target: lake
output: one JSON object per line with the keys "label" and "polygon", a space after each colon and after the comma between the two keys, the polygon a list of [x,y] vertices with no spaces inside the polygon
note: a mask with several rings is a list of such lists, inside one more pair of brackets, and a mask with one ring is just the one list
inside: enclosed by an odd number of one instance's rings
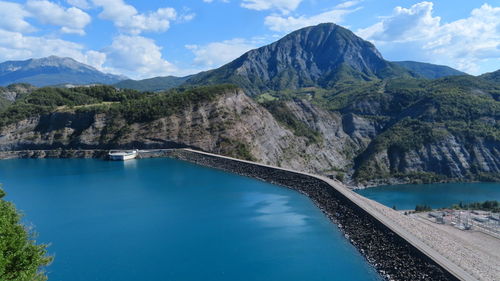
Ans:
{"label": "lake", "polygon": [[443,183],[441,184],[411,184],[374,187],[356,191],[357,193],[381,203],[389,207],[395,206],[400,210],[413,210],[417,204],[421,205],[426,204],[434,208],[448,207],[461,202],[467,203],[476,202],[482,202],[488,200],[496,200],[500,201],[500,183]]}
{"label": "lake", "polygon": [[170,280],[175,281],[194,280],[302,280],[381,280],[376,272],[342,234],[308,198],[294,191],[256,180],[172,159],[145,159],[126,162],[112,162],[90,159],[17,159],[0,161],[0,181],[7,193],[6,199],[15,203],[25,214],[24,221],[39,233],[38,242],[50,243],[49,252],[55,256],[55,262],[48,268],[49,280],[61,281],[90,280]]}

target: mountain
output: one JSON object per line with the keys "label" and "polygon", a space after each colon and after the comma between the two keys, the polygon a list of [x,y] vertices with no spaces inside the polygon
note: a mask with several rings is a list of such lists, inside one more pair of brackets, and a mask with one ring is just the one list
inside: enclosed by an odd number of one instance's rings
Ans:
{"label": "mountain", "polygon": [[4,86],[15,83],[28,83],[39,87],[43,86],[65,84],[75,84],[79,85],[92,84],[112,84],[124,79],[124,77],[103,73],[92,67],[78,62],[71,58],[64,58],[53,56],[37,59],[31,59],[23,61],[7,61],[0,64],[0,85]]}
{"label": "mountain", "polygon": [[296,89],[310,87],[331,88],[336,82],[358,80],[368,81],[391,77],[409,77],[413,74],[397,64],[384,60],[373,44],[360,38],[347,29],[331,23],[326,23],[315,26],[303,28],[288,35],[274,43],[248,52],[235,60],[217,69],[195,75],[185,83],[193,85],[201,85],[225,83],[232,83],[240,86],[252,95],[267,91],[277,91],[287,89]]}
{"label": "mountain", "polygon": [[[300,30],[271,45],[250,52],[222,68],[192,76],[183,86],[159,93],[141,92],[109,86],[93,86],[69,88],[41,88],[22,95],[0,112],[0,151],[66,148],[146,148],[195,147],[203,150],[333,177],[353,185],[363,186],[391,183],[422,183],[448,181],[500,181],[500,83],[496,82],[497,72],[479,77],[465,75],[426,79],[414,78],[411,72],[382,59],[371,45],[332,23]],[[190,81],[205,84],[231,81],[239,85],[188,86]],[[329,60],[323,65],[317,57],[322,55]],[[321,55],[318,49],[332,51]],[[231,74],[231,68],[240,71]],[[285,80],[283,72],[289,74]]]}
{"label": "mountain", "polygon": [[467,73],[462,72],[447,66],[441,65],[411,61],[397,61],[393,63],[405,68],[413,72],[414,73],[419,75],[424,78],[430,79],[434,79],[448,76],[467,75]]}
{"label": "mountain", "polygon": [[167,76],[165,77],[156,77],[147,79],[139,80],[134,80],[130,79],[124,80],[114,84],[115,87],[123,89],[132,89],[140,91],[147,91],[154,92],[166,90],[180,86],[182,84],[192,76],[179,77],[171,76]]}
{"label": "mountain", "polygon": [[499,83],[500,83],[500,70],[496,70],[496,71],[488,73],[483,74],[479,76],[481,78],[492,82]]}

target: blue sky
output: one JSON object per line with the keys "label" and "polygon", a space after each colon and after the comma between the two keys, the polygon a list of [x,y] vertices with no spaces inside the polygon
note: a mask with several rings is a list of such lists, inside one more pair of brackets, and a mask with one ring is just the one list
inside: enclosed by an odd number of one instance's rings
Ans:
{"label": "blue sky", "polygon": [[479,1],[463,0],[416,1],[366,0],[173,0],[151,1],[113,0],[23,0],[19,1],[0,1],[0,61],[36,58],[52,55],[72,57],[106,72],[126,75],[135,79],[169,75],[181,76],[217,67],[234,59],[246,51],[275,41],[289,32],[299,28],[324,22],[333,22],[348,28],[363,38],[374,43],[387,60],[414,60],[448,65],[472,74],[478,74],[500,69],[500,0]]}

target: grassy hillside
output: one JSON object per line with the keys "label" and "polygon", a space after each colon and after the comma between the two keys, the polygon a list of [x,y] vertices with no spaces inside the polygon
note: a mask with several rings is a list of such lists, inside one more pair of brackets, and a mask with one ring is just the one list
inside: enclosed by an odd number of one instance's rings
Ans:
{"label": "grassy hillside", "polygon": [[133,80],[129,79],[121,81],[113,85],[114,86],[121,89],[131,89],[144,92],[155,92],[168,90],[179,86],[191,77],[190,76],[182,77],[169,76],[165,77],[156,77],[148,79],[140,80]]}
{"label": "grassy hillside", "polygon": [[466,73],[457,70],[447,66],[411,61],[400,61],[396,62],[392,62],[407,69],[419,75],[424,78],[433,79],[450,76],[467,75]]}

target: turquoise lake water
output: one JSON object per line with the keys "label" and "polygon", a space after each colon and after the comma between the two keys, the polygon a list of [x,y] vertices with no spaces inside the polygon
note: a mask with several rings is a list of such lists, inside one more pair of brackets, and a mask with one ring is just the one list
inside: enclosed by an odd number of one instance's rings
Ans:
{"label": "turquoise lake water", "polygon": [[496,200],[500,201],[500,183],[446,183],[442,184],[414,184],[402,185],[384,186],[369,188],[356,191],[360,194],[390,207],[396,206],[398,210],[414,209],[417,204],[421,205],[426,204],[434,208],[449,207],[460,202],[468,203],[475,202],[482,202],[488,200]]}
{"label": "turquoise lake water", "polygon": [[170,159],[147,159],[130,161],[126,163],[76,159],[21,159],[0,161],[0,181],[7,193],[7,198],[25,213],[25,221],[34,226],[39,235],[38,242],[52,243],[48,251],[56,257],[54,263],[48,268],[49,280],[61,281],[100,280],[111,281],[170,280],[174,281],[239,280],[292,280],[303,281],[326,280],[380,280],[378,275],[359,253],[308,198],[294,191],[255,180]]}

